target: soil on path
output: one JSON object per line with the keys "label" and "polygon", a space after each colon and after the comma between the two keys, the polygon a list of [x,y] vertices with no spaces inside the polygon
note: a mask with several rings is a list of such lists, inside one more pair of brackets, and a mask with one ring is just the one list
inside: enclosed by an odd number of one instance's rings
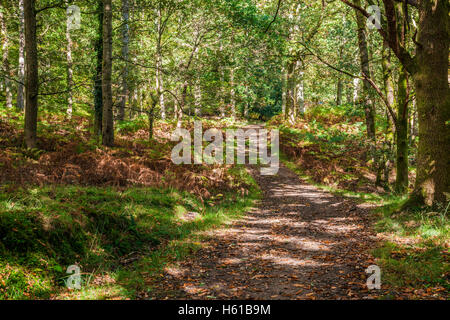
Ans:
{"label": "soil on path", "polygon": [[352,200],[330,194],[302,181],[297,175],[285,167],[281,166],[277,175],[269,176],[261,176],[258,170],[249,168],[263,193],[262,201],[242,219],[234,222],[225,228],[211,231],[204,247],[188,259],[166,269],[162,279],[158,279],[155,290],[151,294],[152,298],[185,299],[367,299],[376,298],[377,292],[368,290],[366,286],[367,275],[364,270],[374,262],[369,254],[370,248],[375,247],[375,235],[371,233],[368,209]]}

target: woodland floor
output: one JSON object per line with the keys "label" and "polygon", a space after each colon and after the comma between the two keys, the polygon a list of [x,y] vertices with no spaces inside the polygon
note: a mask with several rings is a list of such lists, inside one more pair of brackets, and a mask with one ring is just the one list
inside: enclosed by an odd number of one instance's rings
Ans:
{"label": "woodland floor", "polygon": [[374,299],[381,293],[367,290],[366,283],[367,275],[364,270],[374,262],[368,251],[376,246],[375,235],[371,232],[368,210],[364,205],[343,197],[333,195],[303,181],[288,168],[281,166],[277,175],[262,176],[257,168],[248,168],[262,190],[262,198],[254,209],[247,213],[245,217],[232,223],[224,228],[211,231],[205,239],[205,246],[188,259],[165,269],[165,273],[154,284],[153,298],[166,299]]}

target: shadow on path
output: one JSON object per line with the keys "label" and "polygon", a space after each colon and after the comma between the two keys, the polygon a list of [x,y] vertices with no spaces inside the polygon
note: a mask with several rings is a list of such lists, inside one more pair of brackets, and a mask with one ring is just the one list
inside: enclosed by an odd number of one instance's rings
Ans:
{"label": "shadow on path", "polygon": [[242,219],[233,223],[227,228],[210,231],[206,247],[200,250],[190,258],[166,269],[164,277],[153,294],[153,298],[204,299],[350,299],[374,298],[376,293],[368,291],[366,287],[367,274],[363,271],[373,262],[368,252],[375,244],[374,236],[370,233],[368,217],[368,211],[351,200],[333,195],[301,181],[296,174],[282,166],[276,176],[261,176],[258,169],[249,168],[263,192],[263,198],[257,207],[251,211]]}

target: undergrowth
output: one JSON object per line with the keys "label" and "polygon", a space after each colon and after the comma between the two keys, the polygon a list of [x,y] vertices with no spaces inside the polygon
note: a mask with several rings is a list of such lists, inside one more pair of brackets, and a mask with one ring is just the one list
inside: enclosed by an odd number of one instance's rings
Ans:
{"label": "undergrowth", "polygon": [[[193,248],[188,243],[197,237],[195,233],[221,224],[229,219],[236,218],[249,207],[259,194],[254,183],[242,167],[233,169],[234,173],[253,185],[247,196],[234,193],[219,194],[205,202],[191,194],[173,189],[139,188],[135,187],[124,190],[110,187],[48,186],[17,190],[10,192],[3,187],[0,194],[0,299],[48,298],[56,294],[87,298],[95,292],[97,297],[120,292],[121,297],[133,297],[136,292],[142,289],[149,270],[157,274],[164,264],[175,258],[181,258]],[[83,289],[72,293],[64,289],[67,266],[77,264],[82,270]],[[197,213],[194,220],[184,220],[183,215],[189,212]],[[136,262],[146,265],[146,273],[132,265]]]}

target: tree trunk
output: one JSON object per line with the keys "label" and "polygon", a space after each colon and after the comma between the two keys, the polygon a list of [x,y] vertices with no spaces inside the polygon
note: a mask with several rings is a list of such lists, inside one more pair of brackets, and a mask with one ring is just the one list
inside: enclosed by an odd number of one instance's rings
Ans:
{"label": "tree trunk", "polygon": [[292,124],[296,123],[295,122],[295,69],[296,62],[291,60],[288,64],[287,69],[286,93],[286,114],[287,120]]}
{"label": "tree trunk", "polygon": [[353,100],[353,104],[356,104],[358,100],[359,87],[359,83],[360,79],[358,78],[354,78],[353,81],[353,94],[352,98]]}
{"label": "tree trunk", "polygon": [[283,66],[282,71],[282,112],[283,116],[286,120],[287,117],[286,108],[287,97],[286,99],[287,93],[287,82],[288,76],[287,72],[286,67]]}
{"label": "tree trunk", "polygon": [[195,116],[200,116],[201,114],[201,99],[202,99],[200,83],[200,79],[197,79],[196,83],[195,81],[194,92],[194,103],[195,107],[194,108],[194,112]]}
{"label": "tree trunk", "polygon": [[[368,78],[372,78],[371,77],[369,62],[369,57],[367,44],[366,37],[366,19],[359,11],[355,9],[356,18],[358,30],[357,29],[358,37],[358,42],[360,61],[361,71],[363,75]],[[367,80],[363,80],[363,88],[362,101],[364,108],[367,130],[367,134],[370,140],[375,141],[375,110],[373,102],[370,97],[371,84]],[[356,6],[361,6],[361,0],[355,0],[354,2]]]}
{"label": "tree trunk", "polygon": [[25,29],[24,16],[24,0],[19,0],[19,50],[18,73],[18,79],[19,83],[18,84],[17,103],[16,105],[18,110],[20,111],[24,109],[24,93],[25,71],[25,34],[24,27]]}
{"label": "tree trunk", "polygon": [[159,103],[160,107],[161,119],[166,120],[166,112],[164,96],[164,87],[162,73],[162,49],[161,47],[163,30],[162,29],[161,21],[162,17],[161,12],[161,4],[157,10],[157,16],[156,20],[157,28],[157,32],[156,55],[156,89],[159,95]]}
{"label": "tree trunk", "polygon": [[383,41],[382,56],[382,71],[383,75],[384,93],[390,105],[394,105],[394,92],[392,82],[392,74],[390,56],[391,58],[389,46],[386,41]]}
{"label": "tree trunk", "polygon": [[219,37],[220,43],[219,48],[219,52],[218,57],[219,55],[218,63],[219,85],[217,89],[217,94],[219,98],[219,109],[221,117],[224,118],[225,116],[225,102],[224,97],[225,93],[224,88],[224,72],[222,56],[223,48],[222,42],[221,40],[223,36],[222,32]]}
{"label": "tree trunk", "polygon": [[26,62],[26,96],[25,119],[25,124],[24,128],[25,134],[25,140],[27,148],[36,148],[37,144],[37,139],[36,135],[37,127],[38,101],[38,92],[39,88],[38,75],[38,59],[37,48],[36,27],[36,23],[35,0],[25,0],[24,3],[25,38]]}
{"label": "tree trunk", "polygon": [[220,105],[219,109],[221,113],[221,117],[224,118],[226,115],[225,102],[224,95],[225,97],[224,82],[224,72],[222,67],[220,67],[220,78],[219,97],[220,95],[219,104]]}
{"label": "tree trunk", "polygon": [[416,138],[418,133],[417,130],[417,110],[415,104],[415,98],[412,102],[412,106],[410,114],[411,119],[410,122],[410,135],[409,142],[410,140],[410,145],[413,145],[414,143],[415,138]]}
{"label": "tree trunk", "polygon": [[[67,20],[66,33],[67,46],[66,50],[67,68],[67,88],[68,92],[67,109],[67,115],[70,119],[71,118],[73,110],[73,96],[72,92],[73,84],[73,71],[72,66],[73,68],[72,49],[72,41],[70,33],[70,29],[69,20]],[[66,0],[66,4],[67,6],[67,2]]]}
{"label": "tree trunk", "polygon": [[8,108],[12,108],[12,97],[11,82],[10,80],[11,74],[9,62],[9,43],[7,27],[7,20],[5,15],[6,11],[6,6],[2,0],[0,11],[0,25],[2,36],[2,50],[3,54],[2,59],[3,72],[5,73],[4,82],[5,87],[6,107]]}
{"label": "tree trunk", "polygon": [[303,62],[302,60],[298,60],[296,64],[296,68],[295,75],[296,73],[295,85],[295,89],[294,104],[296,108],[295,109],[295,115],[297,118],[300,114],[304,114],[305,110],[304,99],[304,89],[303,74],[304,76],[303,67]]}
{"label": "tree trunk", "polygon": [[139,89],[135,88],[129,92],[129,98],[131,109],[130,107],[129,114],[129,120],[135,119],[134,118],[135,110],[137,109],[138,103],[138,90]]}
{"label": "tree trunk", "polygon": [[352,99],[352,93],[353,95],[352,87],[352,83],[347,81],[345,82],[346,98],[346,103],[351,104],[353,100]]}
{"label": "tree trunk", "polygon": [[122,0],[122,18],[123,22],[122,31],[122,55],[124,62],[124,67],[122,77],[122,94],[118,112],[118,119],[124,121],[126,104],[128,96],[128,69],[129,47],[129,4],[128,0]]}
{"label": "tree trunk", "polygon": [[113,115],[111,80],[112,72],[112,13],[111,0],[103,0],[104,11],[103,22],[103,57],[102,80],[103,113],[102,126],[102,143],[106,146],[113,146],[114,142]]}
{"label": "tree trunk", "polygon": [[182,87],[181,94],[181,99],[179,107],[177,111],[176,117],[177,119],[177,127],[181,127],[181,123],[183,116],[184,108],[186,103],[186,99],[188,86],[189,84],[187,79],[185,79]]}
{"label": "tree trunk", "polygon": [[[392,74],[390,58],[390,50],[387,41],[383,41],[382,54],[382,72],[383,76],[384,94],[390,106],[394,106],[394,91],[392,81]],[[394,120],[388,110],[386,113],[388,122],[392,125],[389,125],[386,134],[390,134],[390,127],[395,131],[395,127]]]}
{"label": "tree trunk", "polygon": [[249,111],[249,103],[250,99],[249,94],[249,86],[248,79],[245,84],[245,97],[244,104],[243,115],[244,119],[248,119]]}
{"label": "tree trunk", "polygon": [[396,153],[396,177],[395,190],[400,193],[406,192],[408,185],[408,117],[407,106],[408,102],[407,87],[407,74],[403,67],[400,66],[397,93],[397,112],[396,135],[396,144],[397,148]]}
{"label": "tree trunk", "polygon": [[449,155],[450,145],[450,126],[446,123],[450,118],[450,97],[448,81],[449,47],[449,5],[448,0],[439,0],[433,1],[419,0],[419,21],[416,54],[418,69],[414,76],[419,126],[419,137],[417,167],[417,174],[415,188],[415,195],[429,205],[446,202],[445,192],[450,193],[450,159]]}
{"label": "tree trunk", "polygon": [[337,83],[336,100],[336,105],[341,105],[342,103],[342,99],[343,85],[341,77],[340,79],[339,77]]}
{"label": "tree trunk", "polygon": [[102,82],[102,76],[103,54],[103,0],[98,0],[98,9],[97,7],[98,15],[98,25],[97,38],[95,46],[96,54],[96,72],[94,80],[94,131],[95,135],[100,136],[102,133],[102,117],[103,113]]}
{"label": "tree trunk", "polygon": [[233,120],[236,120],[236,101],[235,82],[235,72],[234,67],[231,67],[230,74],[230,85],[231,89],[230,96],[230,101],[231,113]]}
{"label": "tree trunk", "polygon": [[[408,184],[408,101],[409,97],[408,91],[407,72],[404,66],[400,66],[398,73],[399,73],[397,87],[397,112],[396,135],[396,175],[395,190],[399,193],[403,193],[407,190]],[[396,3],[396,11],[398,20],[397,25],[398,33],[400,36],[399,41],[402,46],[405,46],[407,30],[404,20],[405,15],[403,3]]]}

